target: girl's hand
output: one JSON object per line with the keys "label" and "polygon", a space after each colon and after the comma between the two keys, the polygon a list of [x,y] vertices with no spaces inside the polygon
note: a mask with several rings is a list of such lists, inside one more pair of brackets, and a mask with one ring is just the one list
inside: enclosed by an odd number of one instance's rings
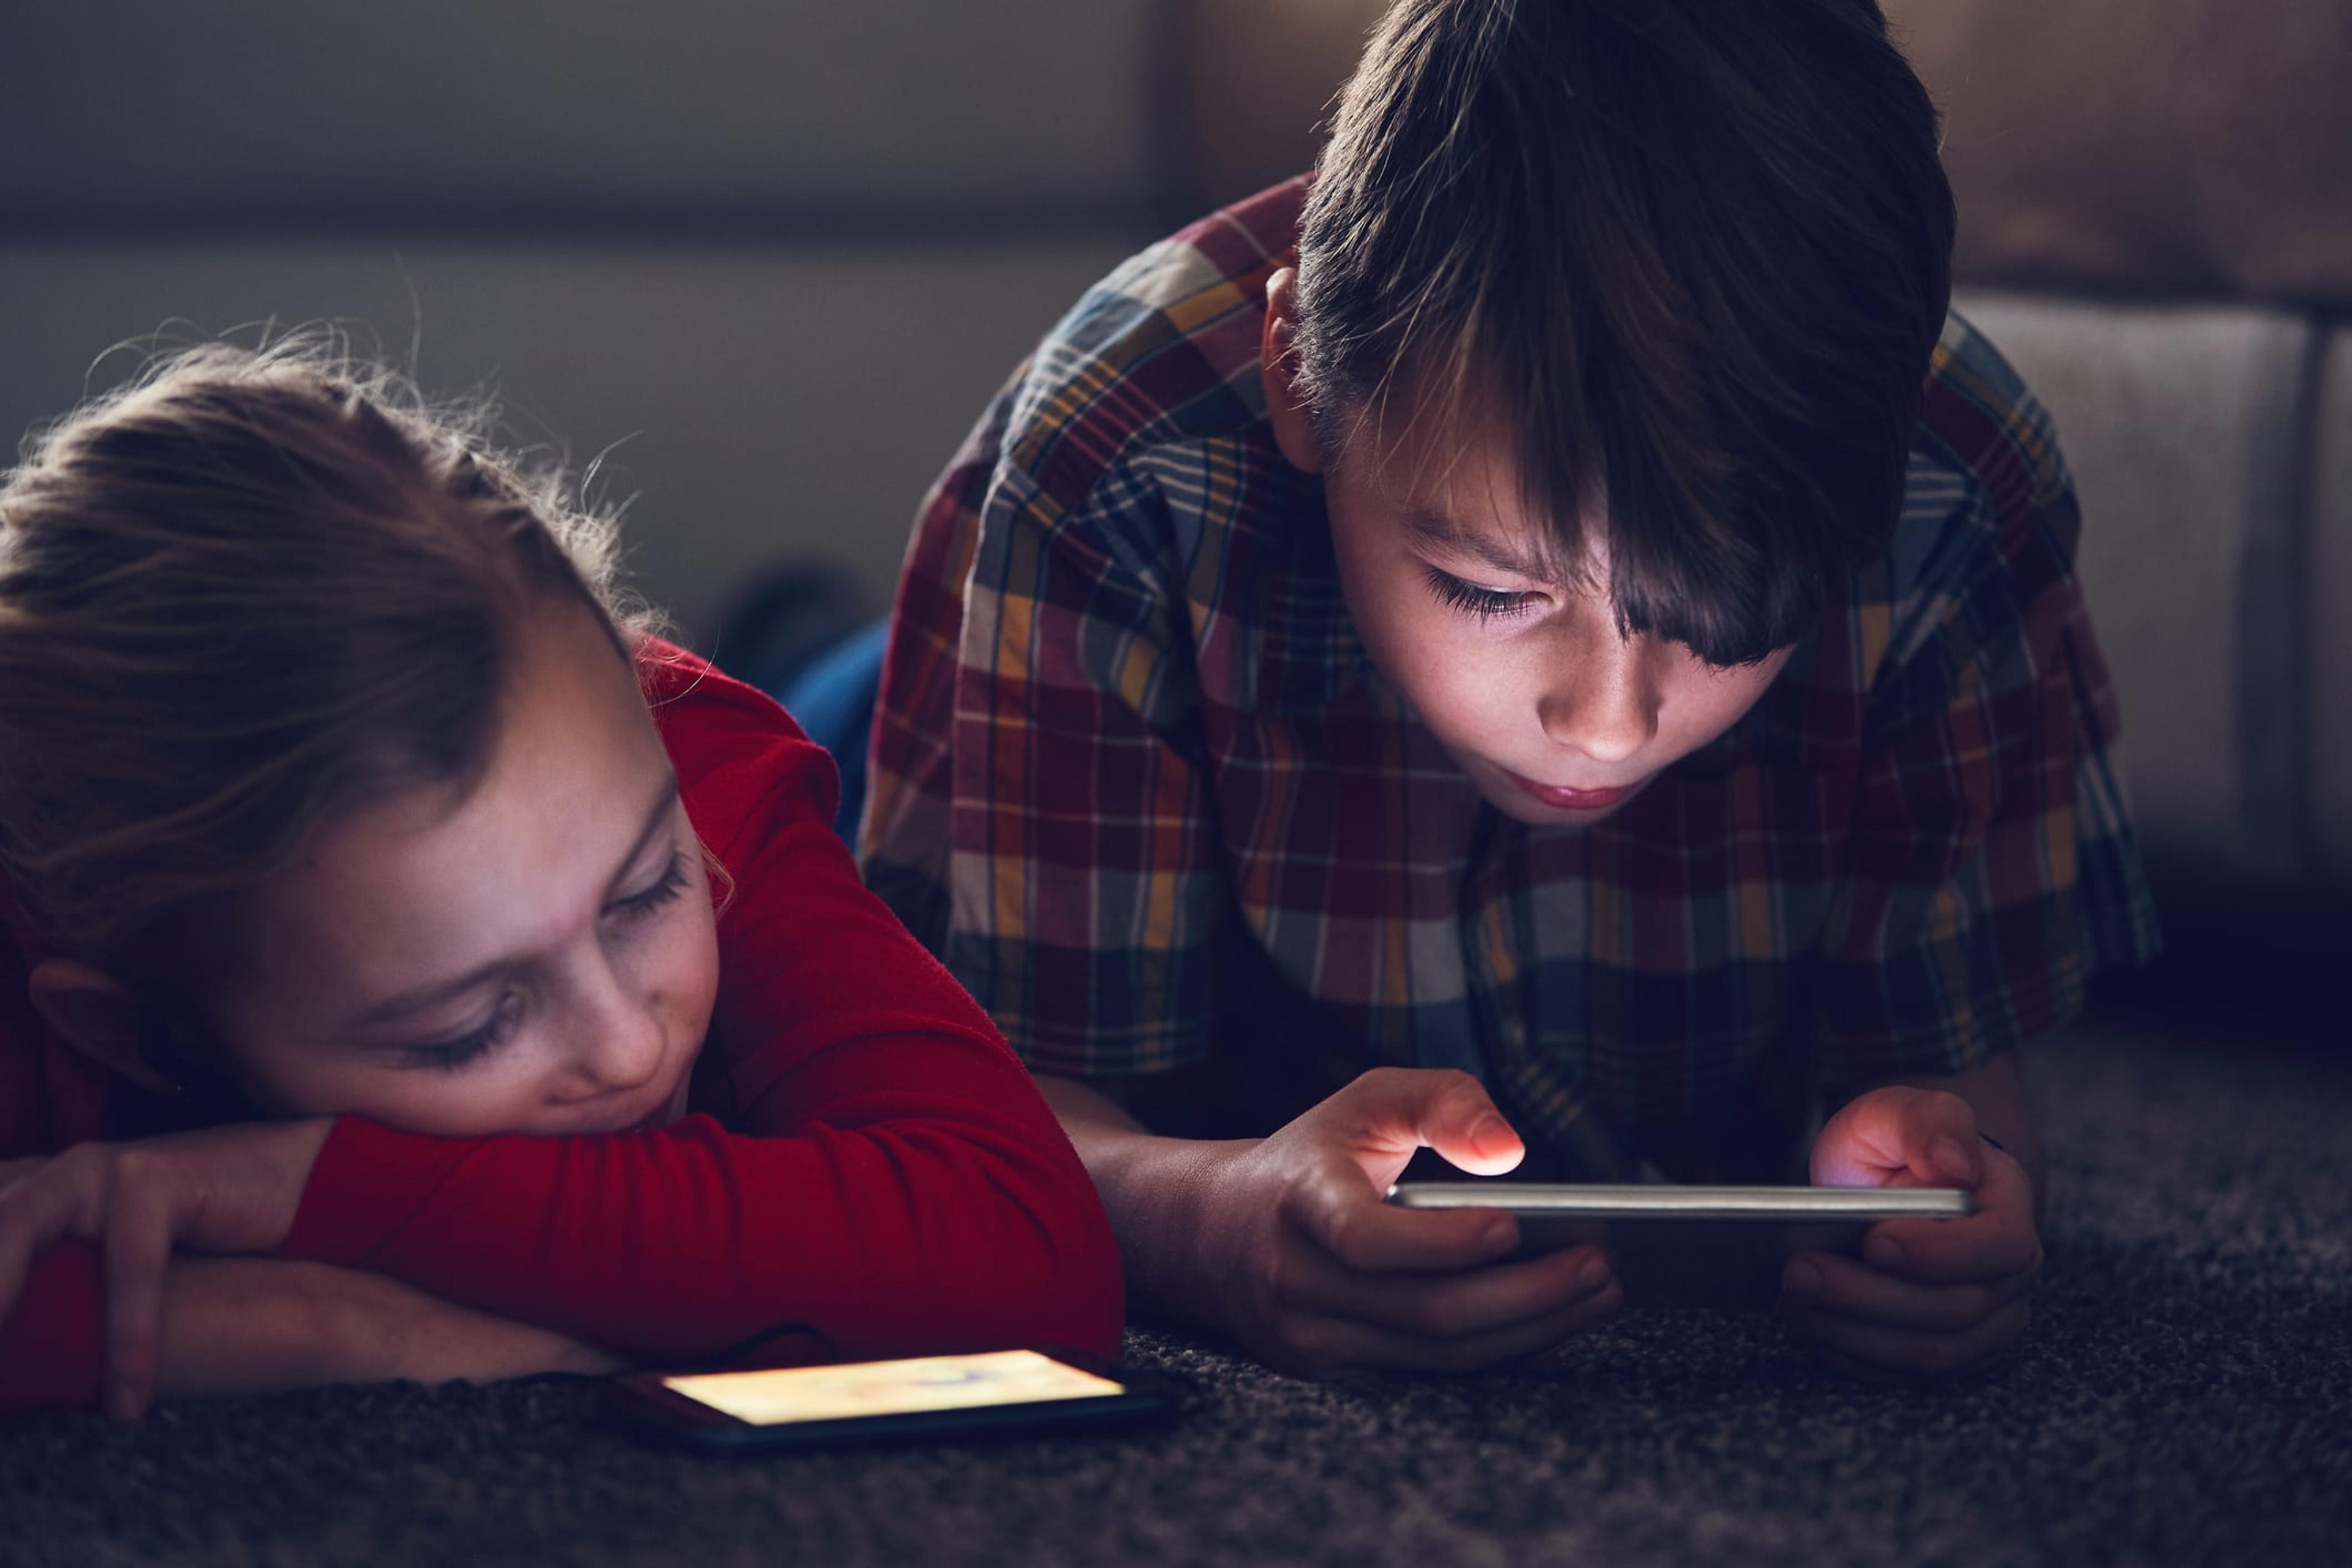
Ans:
{"label": "girl's hand", "polygon": [[1832,1118],[1814,1144],[1811,1170],[1814,1184],[1845,1186],[1957,1186],[1973,1193],[1978,1212],[1963,1218],[1884,1220],[1865,1234],[1862,1259],[1813,1251],[1796,1253],[1785,1267],[1780,1303],[1783,1317],[1839,1367],[1873,1383],[1899,1382],[1918,1374],[1950,1374],[1976,1371],[2006,1352],[2024,1331],[2043,1255],[2036,1231],[2032,1184],[2017,1160],[1979,1138],[1974,1108],[1958,1094],[1892,1086],[1860,1096]]}
{"label": "girl's hand", "polygon": [[1515,1221],[1496,1210],[1423,1211],[1386,1204],[1386,1189],[1423,1145],[1471,1172],[1498,1173],[1518,1163],[1524,1148],[1477,1080],[1461,1072],[1383,1068],[1366,1074],[1262,1142],[1218,1146],[1194,1226],[1199,1276],[1215,1306],[1204,1310],[1271,1365],[1313,1376],[1360,1365],[1462,1372],[1523,1358],[1601,1321],[1618,1306],[1619,1294],[1599,1249],[1582,1246],[1528,1260],[1505,1261],[1519,1240]]}
{"label": "girl's hand", "polygon": [[0,1165],[0,1320],[13,1310],[34,1256],[69,1236],[99,1243],[103,1248],[105,1285],[105,1408],[118,1419],[137,1419],[154,1396],[163,1280],[174,1249],[236,1254],[269,1253],[283,1242],[292,1225],[306,1182],[332,1122],[322,1120],[232,1126],[128,1143],[77,1145],[56,1156]]}

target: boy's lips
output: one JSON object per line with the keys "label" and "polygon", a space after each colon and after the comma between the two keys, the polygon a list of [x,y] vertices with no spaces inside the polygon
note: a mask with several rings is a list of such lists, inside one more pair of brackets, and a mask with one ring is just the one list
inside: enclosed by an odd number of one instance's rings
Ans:
{"label": "boy's lips", "polygon": [[1538,802],[1556,810],[1586,811],[1604,809],[1616,805],[1632,796],[1644,781],[1607,789],[1585,790],[1543,784],[1507,770],[1503,770],[1514,784]]}

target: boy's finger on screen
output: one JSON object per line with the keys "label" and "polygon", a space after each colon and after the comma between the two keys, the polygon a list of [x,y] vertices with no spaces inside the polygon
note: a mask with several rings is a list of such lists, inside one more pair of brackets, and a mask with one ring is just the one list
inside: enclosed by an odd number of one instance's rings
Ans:
{"label": "boy's finger on screen", "polygon": [[1498,1174],[1516,1167],[1524,1156],[1524,1143],[1497,1109],[1487,1090],[1474,1076],[1461,1070],[1383,1068],[1360,1075],[1342,1093],[1352,1136],[1373,1147],[1430,1147],[1454,1164],[1475,1174]]}
{"label": "boy's finger on screen", "polygon": [[1811,1178],[1819,1185],[1976,1185],[1980,1174],[1974,1109],[1963,1098],[1948,1092],[1891,1085],[1858,1097],[1834,1116],[1815,1146]]}
{"label": "boy's finger on screen", "polygon": [[1900,1129],[1900,1141],[1905,1161],[1915,1172],[1973,1189],[1980,1177],[1977,1121],[1973,1107],[1963,1097],[1945,1091],[1929,1090],[1901,1098],[1895,1104]]}

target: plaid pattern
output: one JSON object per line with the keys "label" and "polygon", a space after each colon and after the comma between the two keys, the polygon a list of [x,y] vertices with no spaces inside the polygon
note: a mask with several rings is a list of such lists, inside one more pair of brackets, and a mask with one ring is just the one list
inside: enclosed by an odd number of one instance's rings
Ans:
{"label": "plaid pattern", "polygon": [[978,997],[1035,1068],[1124,1079],[1244,1055],[1244,1074],[1302,1068],[1311,1092],[1377,1063],[1464,1066],[1482,1076],[1554,1172],[1602,1179],[1721,1145],[1788,1085],[1834,1102],[1888,1078],[1959,1072],[2072,1016],[2092,970],[2147,959],[2158,944],[2119,773],[2115,708],[2072,566],[2078,510],[2047,416],[1990,346],[1954,316],[1937,350],[1897,534],[1746,719],[1591,829],[1530,828],[1493,812],[1365,658],[1338,591],[1318,483],[1282,461],[1265,420],[1257,360],[1266,278],[1293,257],[1303,181],[1217,214],[1131,259],[1078,301],[997,398],[928,500],[908,549],[885,676],[863,843],[867,879]]}

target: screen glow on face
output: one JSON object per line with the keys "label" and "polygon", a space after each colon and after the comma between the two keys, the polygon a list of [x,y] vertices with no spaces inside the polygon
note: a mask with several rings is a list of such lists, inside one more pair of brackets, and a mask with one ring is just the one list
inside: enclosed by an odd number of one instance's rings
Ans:
{"label": "screen glow on face", "polygon": [[765,1426],[1118,1395],[1126,1392],[1121,1384],[1028,1350],[663,1378],[664,1386],[752,1426]]}

